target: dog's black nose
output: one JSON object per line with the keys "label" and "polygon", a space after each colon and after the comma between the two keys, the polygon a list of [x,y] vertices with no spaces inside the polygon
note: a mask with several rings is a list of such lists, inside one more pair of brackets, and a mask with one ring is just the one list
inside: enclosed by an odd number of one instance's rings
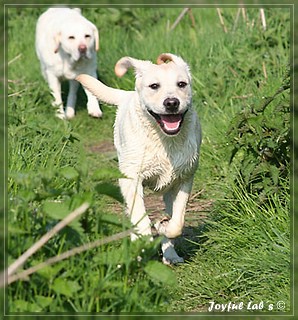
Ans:
{"label": "dog's black nose", "polygon": [[79,45],[78,49],[81,54],[85,54],[87,50],[87,46],[83,44]]}
{"label": "dog's black nose", "polygon": [[177,112],[180,104],[180,101],[176,98],[168,98],[164,100],[163,104],[165,107],[167,112],[171,112],[172,113]]}

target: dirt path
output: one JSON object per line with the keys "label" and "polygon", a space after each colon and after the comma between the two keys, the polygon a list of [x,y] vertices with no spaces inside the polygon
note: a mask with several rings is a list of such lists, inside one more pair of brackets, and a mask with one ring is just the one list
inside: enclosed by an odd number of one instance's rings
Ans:
{"label": "dirt path", "polygon": [[[191,242],[199,242],[198,237],[202,232],[204,225],[204,221],[211,210],[213,201],[204,199],[202,197],[203,190],[193,190],[187,205],[184,228],[183,231],[182,236],[176,239],[176,245],[179,249],[179,253],[187,259],[191,256],[190,252],[194,250],[195,244]],[[153,222],[161,220],[165,211],[165,206],[161,195],[146,189],[144,198],[145,206],[150,218]],[[94,145],[88,146],[88,151],[94,153],[104,155],[110,158],[116,151],[112,142],[110,141],[104,141]],[[119,214],[123,214],[123,207],[116,202],[111,203],[111,210]],[[153,228],[153,234],[155,233],[155,229]]]}

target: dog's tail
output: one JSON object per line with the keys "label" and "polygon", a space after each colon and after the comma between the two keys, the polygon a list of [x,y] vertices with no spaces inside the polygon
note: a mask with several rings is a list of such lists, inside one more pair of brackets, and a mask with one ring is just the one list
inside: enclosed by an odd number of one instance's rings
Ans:
{"label": "dog's tail", "polygon": [[81,83],[84,87],[100,100],[108,104],[117,105],[117,106],[131,95],[132,91],[126,91],[119,89],[112,88],[107,86],[95,78],[89,75],[85,74],[80,74],[80,75],[76,77],[76,80]]}

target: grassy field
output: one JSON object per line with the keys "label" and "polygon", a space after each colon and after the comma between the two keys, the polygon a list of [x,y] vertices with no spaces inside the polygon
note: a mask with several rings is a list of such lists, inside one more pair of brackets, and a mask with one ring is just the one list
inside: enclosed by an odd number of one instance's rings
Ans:
{"label": "grassy field", "polygon": [[[187,14],[173,31],[169,30],[182,8],[84,8],[82,13],[100,29],[100,50],[98,54],[99,78],[108,85],[129,90],[134,88],[134,77],[132,71],[119,80],[113,72],[116,61],[126,55],[152,61],[162,52],[171,52],[180,55],[189,63],[193,78],[193,102],[201,121],[203,133],[200,167],[196,174],[193,192],[188,208],[184,233],[177,241],[178,252],[186,258],[186,264],[168,268],[160,263],[158,240],[149,244],[146,239],[131,243],[128,238],[119,239],[42,269],[23,281],[19,280],[8,286],[6,300],[8,313],[111,313],[197,313],[203,314],[220,313],[219,304],[232,304],[235,313],[254,316],[272,313],[272,319],[280,314],[287,315],[292,311],[291,288],[290,191],[289,164],[290,126],[289,93],[286,74],[290,56],[290,8],[265,8],[267,28],[263,29],[258,8],[247,8],[245,18],[241,12],[236,20],[238,8],[222,8],[222,14],[227,32],[224,31],[215,8],[193,8],[194,26]],[[11,263],[66,215],[86,201],[91,205],[85,214],[54,237],[24,264],[26,269],[73,248],[120,232],[130,227],[125,217],[117,188],[117,159],[113,144],[113,125],[116,109],[102,104],[103,120],[88,118],[84,93],[80,90],[76,117],[70,122],[61,121],[54,117],[49,90],[41,75],[34,49],[34,32],[36,20],[46,8],[10,8],[8,10],[8,95],[7,99],[8,125],[8,165],[7,264]],[[163,211],[159,198],[148,192],[148,212],[153,215]],[[217,303],[211,311],[212,302]]]}

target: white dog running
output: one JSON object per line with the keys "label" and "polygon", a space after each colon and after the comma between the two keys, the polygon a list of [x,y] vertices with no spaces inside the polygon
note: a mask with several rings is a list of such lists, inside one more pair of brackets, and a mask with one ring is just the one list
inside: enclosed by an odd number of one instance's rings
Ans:
{"label": "white dog running", "polygon": [[[158,57],[157,64],[128,57],[120,58],[115,67],[115,73],[120,77],[124,75],[129,67],[134,67],[136,75],[135,91],[127,91],[111,88],[97,80],[87,75],[80,75],[76,79],[99,99],[107,103],[119,106],[116,118],[114,132],[114,141],[118,154],[120,171],[127,177],[119,180],[121,191],[126,202],[127,212],[136,228],[136,234],[151,235],[151,224],[145,209],[143,198],[143,186],[147,185],[156,191],[163,191],[166,208],[166,213],[172,218],[166,217],[154,225],[158,233],[164,235],[162,242],[163,262],[168,265],[183,262],[183,258],[179,257],[175,251],[173,239],[182,233],[186,206],[192,187],[194,174],[198,164],[201,139],[201,129],[197,115],[192,105],[191,77],[189,68],[182,58],[166,52]],[[135,239],[137,235],[133,234],[131,239]]]}
{"label": "white dog running", "polygon": [[[69,118],[73,118],[75,114],[75,107],[79,83],[74,80],[76,76],[82,73],[88,74],[96,78],[97,61],[96,52],[99,48],[99,39],[97,27],[81,15],[80,9],[58,8],[50,8],[39,17],[36,27],[36,52],[40,61],[42,73],[48,83],[54,98],[54,106],[58,107],[57,116],[62,119]],[[88,99],[87,106],[89,115],[96,117],[101,117],[102,113],[97,100],[91,93],[85,90]],[[62,79],[69,79],[69,90],[65,113],[61,95],[61,83]]]}

